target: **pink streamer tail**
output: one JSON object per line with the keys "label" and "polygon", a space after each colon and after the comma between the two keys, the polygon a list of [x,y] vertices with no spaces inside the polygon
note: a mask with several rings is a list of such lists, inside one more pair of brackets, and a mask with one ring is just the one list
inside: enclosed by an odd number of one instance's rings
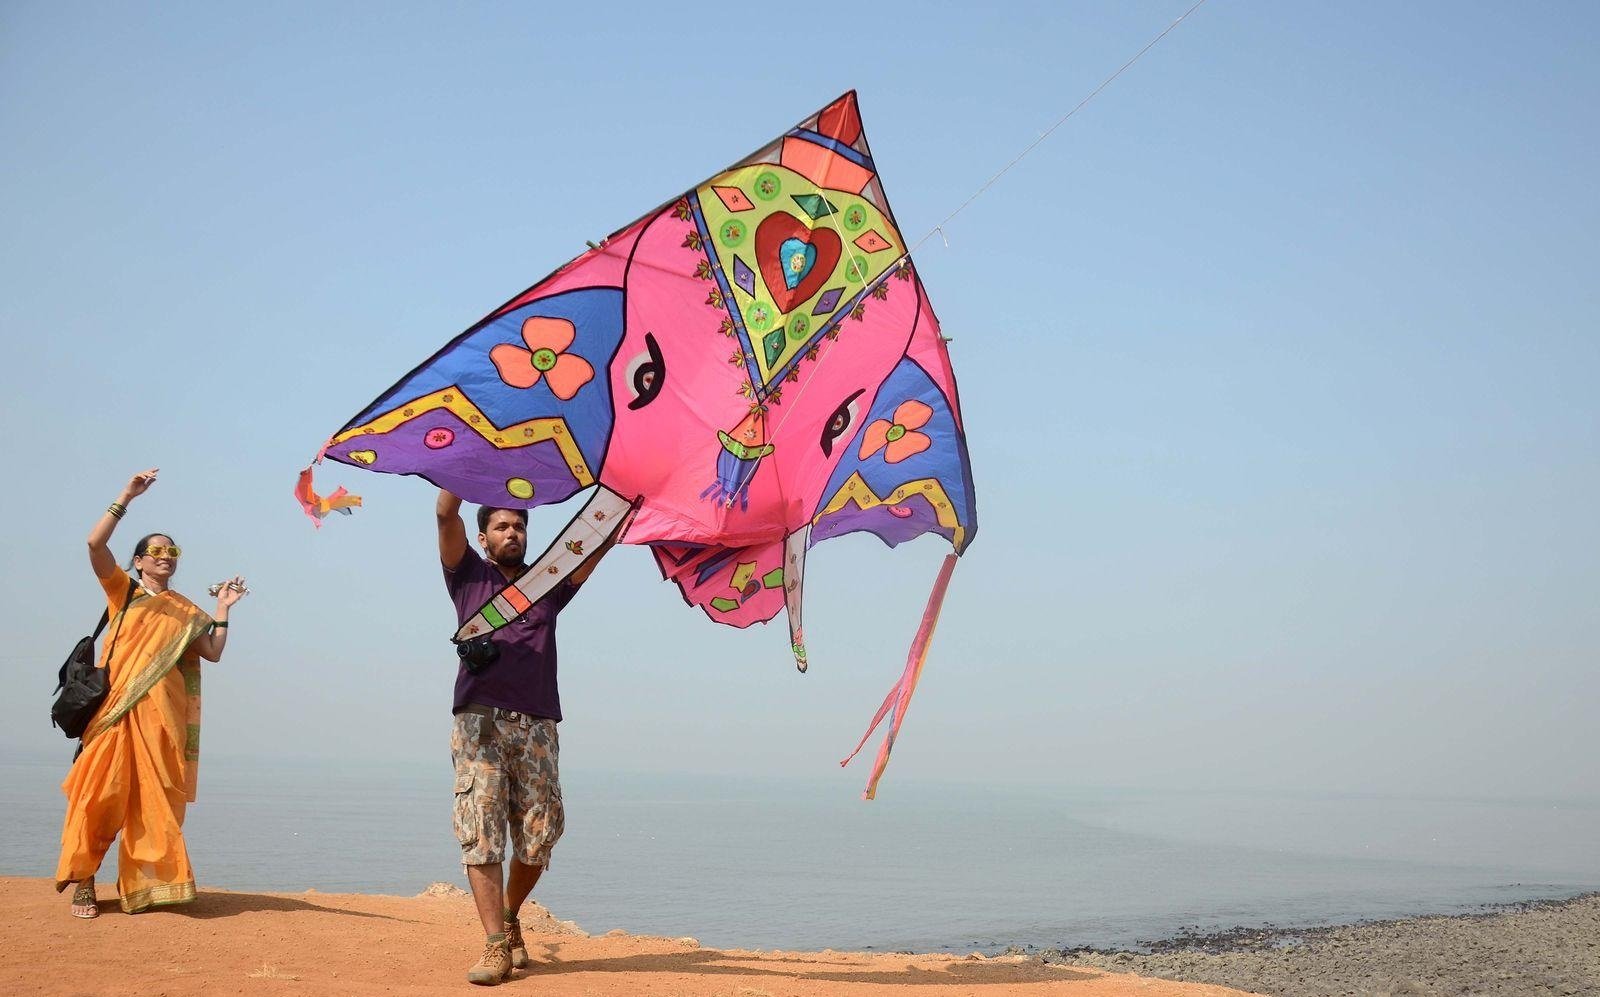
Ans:
{"label": "pink streamer tail", "polygon": [[888,694],[858,745],[839,765],[846,766],[856,756],[886,716],[893,712],[890,728],[879,749],[869,781],[862,795],[867,801],[875,798],[877,785],[887,765],[892,748],[923,667],[945,594],[958,556],[952,553],[946,556],[937,577],[916,636],[911,647],[903,674]]}

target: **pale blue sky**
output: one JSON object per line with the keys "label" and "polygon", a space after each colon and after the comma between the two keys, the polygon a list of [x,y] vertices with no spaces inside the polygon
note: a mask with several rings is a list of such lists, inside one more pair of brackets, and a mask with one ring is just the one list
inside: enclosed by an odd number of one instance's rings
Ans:
{"label": "pale blue sky", "polygon": [[[918,252],[960,377],[983,529],[955,575],[939,633],[887,779],[989,779],[1059,785],[1209,786],[1476,795],[1600,794],[1600,676],[1600,325],[1598,8],[1590,4],[1296,4],[1211,0]],[[802,16],[782,7],[518,5],[84,5],[9,2],[0,13],[0,329],[7,351],[4,618],[0,750],[69,752],[45,719],[54,666],[99,610],[80,539],[132,471],[159,464],[163,475],[117,536],[119,553],[147,529],[170,529],[187,551],[176,585],[191,594],[237,570],[252,580],[225,661],[207,671],[207,752],[444,764],[454,621],[437,571],[428,485],[329,467],[322,480],[365,494],[366,508],[315,533],[290,496],[295,475],[330,432],[453,334],[602,235],[737,158],[852,86],[902,229],[924,233],[1189,5],[1187,0],[1121,3],[811,5]],[[930,538],[891,553],[858,536],[819,545],[808,564],[810,674],[794,674],[781,624],[737,633],[689,611],[640,549],[614,554],[561,620],[564,756],[568,767],[826,775],[856,739],[897,674],[944,547]],[[566,517],[544,510],[532,530],[549,536]],[[860,762],[839,784],[853,794],[867,775]]]}

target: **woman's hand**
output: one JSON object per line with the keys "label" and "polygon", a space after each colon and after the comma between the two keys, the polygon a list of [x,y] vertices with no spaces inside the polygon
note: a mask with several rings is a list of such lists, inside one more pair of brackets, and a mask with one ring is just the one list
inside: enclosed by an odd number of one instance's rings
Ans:
{"label": "woman's hand", "polygon": [[152,468],[133,475],[118,497],[97,520],[87,539],[88,552],[92,569],[97,577],[103,579],[111,577],[117,571],[117,563],[108,546],[110,538],[118,523],[127,511],[127,504],[150,488],[156,481],[158,469]]}
{"label": "woman's hand", "polygon": [[217,599],[216,610],[212,613],[213,623],[210,632],[202,634],[196,638],[194,643],[201,657],[212,662],[220,661],[227,642],[228,610],[248,593],[243,576],[235,576],[213,586]]}
{"label": "woman's hand", "polygon": [[148,490],[156,481],[159,468],[153,468],[136,474],[130,479],[122,494],[128,499],[136,498]]}
{"label": "woman's hand", "polygon": [[219,610],[227,609],[236,603],[248,593],[243,576],[236,576],[222,583],[217,594],[217,605]]}

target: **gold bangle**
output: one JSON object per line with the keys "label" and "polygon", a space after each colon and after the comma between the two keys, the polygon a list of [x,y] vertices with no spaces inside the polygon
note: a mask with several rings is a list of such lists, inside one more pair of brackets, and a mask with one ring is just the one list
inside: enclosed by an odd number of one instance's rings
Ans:
{"label": "gold bangle", "polygon": [[122,519],[127,510],[125,506],[118,502],[114,502],[109,505],[106,512],[118,519]]}

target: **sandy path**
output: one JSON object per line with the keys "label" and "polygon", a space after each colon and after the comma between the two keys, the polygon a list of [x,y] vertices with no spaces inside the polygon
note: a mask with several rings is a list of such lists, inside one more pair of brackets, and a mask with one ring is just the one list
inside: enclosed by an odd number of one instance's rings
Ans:
{"label": "sandy path", "polygon": [[[207,891],[191,905],[127,917],[110,901],[96,921],[75,921],[47,880],[0,878],[0,994],[14,995],[188,995],[192,994],[305,995],[420,995],[485,992],[464,982],[464,973],[482,944],[466,896],[393,897],[326,894],[259,894]],[[869,994],[1016,997],[1237,997],[1242,992],[1210,985],[1154,980],[1090,969],[1046,966],[1035,960],[865,954],[715,951],[692,941],[614,934],[589,938],[541,913],[525,916],[524,929],[535,965],[494,992],[507,994],[774,997]]]}

